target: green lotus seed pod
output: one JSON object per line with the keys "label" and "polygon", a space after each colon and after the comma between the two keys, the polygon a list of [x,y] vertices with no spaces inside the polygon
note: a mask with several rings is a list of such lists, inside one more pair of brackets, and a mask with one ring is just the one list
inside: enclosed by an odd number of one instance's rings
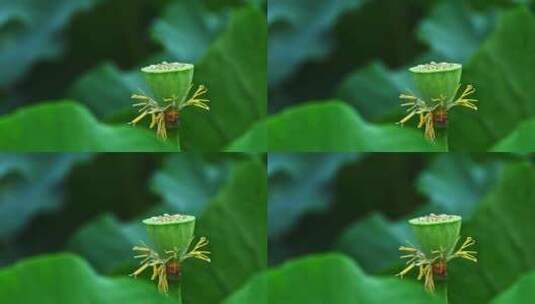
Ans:
{"label": "green lotus seed pod", "polygon": [[195,226],[195,216],[177,214],[175,215],[169,215],[165,214],[161,216],[157,216],[145,219],[143,222],[146,226],[149,238],[154,244],[159,254],[164,255],[165,251],[177,249],[180,255],[184,254],[187,250],[192,239],[193,239]]}
{"label": "green lotus seed pod", "polygon": [[171,99],[171,98],[180,102],[186,98],[192,84],[194,69],[194,65],[186,63],[177,63],[179,62],[171,63],[165,62],[148,66],[141,69],[145,76],[145,78],[155,96],[159,102],[166,102],[165,99]]}
{"label": "green lotus seed pod", "polygon": [[421,246],[421,250],[428,256],[432,256],[432,252],[436,250],[442,251],[446,254],[450,254],[454,249],[460,233],[462,217],[455,215],[447,215],[443,214],[439,215],[431,214],[429,215],[420,217],[409,220],[409,223],[418,241]]}
{"label": "green lotus seed pod", "polygon": [[411,68],[409,70],[412,74],[414,82],[419,93],[425,101],[430,102],[435,99],[443,97],[445,101],[450,102],[454,99],[459,86],[462,72],[462,65],[455,63],[440,63],[430,62],[432,63],[419,65]]}

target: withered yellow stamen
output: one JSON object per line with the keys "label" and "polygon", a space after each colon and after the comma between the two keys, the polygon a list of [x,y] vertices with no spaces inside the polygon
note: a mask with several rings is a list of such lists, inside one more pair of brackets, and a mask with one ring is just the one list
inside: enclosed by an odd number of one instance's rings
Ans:
{"label": "withered yellow stamen", "polygon": [[449,254],[443,250],[435,250],[432,252],[432,256],[428,257],[421,251],[414,247],[402,246],[398,249],[405,254],[401,256],[401,259],[408,259],[405,267],[396,275],[402,277],[418,266],[418,274],[417,279],[420,280],[424,279],[424,286],[427,291],[433,292],[435,288],[433,268],[433,264],[439,261],[446,263],[455,258],[462,258],[474,262],[478,262],[475,256],[478,252],[474,251],[466,250],[467,249],[475,244],[475,240],[469,236],[455,253]]}
{"label": "withered yellow stamen", "polygon": [[[400,105],[403,107],[408,107],[407,112],[408,114],[397,123],[403,125],[416,115],[419,115],[419,119],[418,128],[421,128],[425,126],[424,133],[425,138],[431,141],[436,140],[436,135],[433,116],[433,112],[439,108],[443,109],[447,112],[452,108],[458,106],[465,107],[474,110],[478,110],[477,106],[474,104],[478,100],[466,98],[476,92],[475,89],[472,85],[467,85],[467,86],[461,95],[454,102],[446,102],[445,96],[443,97],[431,100],[432,104],[428,104],[425,100],[420,99],[411,93],[405,94],[401,94],[399,98],[404,102]],[[457,89],[459,92],[460,86]]]}
{"label": "withered yellow stamen", "polygon": [[140,263],[141,266],[130,275],[136,277],[145,271],[147,268],[152,267],[152,271],[151,280],[158,278],[158,290],[163,293],[168,293],[167,264],[171,261],[177,261],[180,263],[190,258],[196,258],[207,262],[211,262],[209,257],[210,251],[206,250],[202,250],[202,248],[206,247],[209,243],[205,237],[201,237],[194,247],[187,253],[181,256],[178,249],[169,250],[165,251],[166,257],[161,257],[156,251],[145,245],[133,247],[133,250],[139,253],[134,258],[143,260]]}
{"label": "withered yellow stamen", "polygon": [[149,126],[150,129],[156,128],[157,137],[163,140],[167,140],[167,127],[165,117],[165,112],[173,107],[179,111],[189,106],[194,106],[206,110],[211,110],[207,104],[210,100],[201,98],[201,97],[207,93],[207,89],[204,85],[200,85],[191,98],[187,100],[177,100],[174,98],[170,98],[163,100],[167,103],[165,106],[161,106],[157,101],[148,96],[137,94],[132,95],[131,98],[140,102],[133,104],[133,107],[138,108],[139,115],[133,119],[130,123],[132,125],[139,123],[146,115],[151,115],[151,122]]}
{"label": "withered yellow stamen", "polygon": [[207,256],[211,253],[210,252],[205,250],[201,250],[202,248],[207,246],[209,244],[208,240],[204,237],[201,237],[200,239],[191,251],[185,255],[181,258],[181,262],[189,258],[195,258],[203,260],[211,263],[211,259]]}

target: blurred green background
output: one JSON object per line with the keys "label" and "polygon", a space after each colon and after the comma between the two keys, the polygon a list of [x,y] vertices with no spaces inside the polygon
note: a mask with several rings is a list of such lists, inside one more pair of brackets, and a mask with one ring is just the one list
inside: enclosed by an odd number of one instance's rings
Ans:
{"label": "blurred green background", "polygon": [[[367,90],[359,92],[366,97],[388,97],[385,91],[382,96],[366,96],[375,90],[380,95],[380,89],[372,87],[380,75],[387,80],[407,68],[428,59],[437,61],[444,60],[466,63],[495,27],[498,15],[506,10],[516,8],[529,1],[432,0],[414,0],[402,1],[388,0],[368,1],[364,0],[320,1],[299,1],[270,0],[268,14],[269,30],[269,66],[270,112],[276,112],[283,108],[310,100],[326,99],[336,97],[344,82],[358,78],[362,87],[371,86]],[[367,113],[355,104],[357,96],[343,100],[357,107],[366,118],[376,118],[379,113]],[[393,100],[391,104],[397,105],[397,93],[388,91]],[[404,89],[405,83],[398,81],[390,81],[394,84],[401,83],[400,90]],[[377,86],[386,84],[377,81]],[[373,103],[379,103],[384,100],[377,100]]]}
{"label": "blurred green background", "polygon": [[[340,0],[296,1],[270,0],[268,14],[269,36],[268,49],[269,111],[272,116],[269,126],[274,130],[297,129],[292,120],[305,120],[307,128],[284,136],[285,140],[273,139],[275,147],[294,142],[307,142],[291,151],[355,151],[348,139],[339,134],[335,145],[326,137],[333,137],[347,129],[393,126],[404,115],[398,97],[401,92],[415,91],[407,69],[416,64],[432,61],[458,62],[464,64],[462,85],[473,84],[477,90],[475,98],[480,100],[478,113],[456,108],[450,112],[450,151],[486,151],[508,136],[519,135],[527,139],[522,143],[504,145],[494,148],[501,151],[533,151],[528,130],[532,131],[535,114],[535,92],[531,85],[535,76],[535,62],[531,59],[535,48],[535,18],[532,1],[497,0],[493,1],[467,0]],[[362,151],[429,151],[406,141],[385,149],[375,137],[353,135],[346,136],[358,142]],[[327,134],[321,139],[309,133]],[[362,150],[362,146],[371,142],[375,144]]]}
{"label": "blurred green background", "polygon": [[[147,278],[135,280],[126,278],[137,266],[132,247],[143,242],[149,244],[141,219],[164,213],[185,213],[197,216],[196,237],[207,236],[213,261],[209,264],[193,261],[183,264],[183,280],[184,303],[219,303],[230,297],[267,264],[266,182],[265,161],[262,156],[229,153],[213,154],[182,153],[176,154],[0,154],[0,302],[6,303],[16,297],[18,303],[83,303],[88,298],[90,303],[119,303],[125,301],[136,303],[172,303],[174,298],[158,295],[155,283],[149,284]],[[30,281],[23,279],[27,274]]]}
{"label": "blurred green background", "polygon": [[[272,270],[266,278],[270,281],[270,299],[292,299],[293,303],[347,303],[343,299],[355,299],[352,303],[377,303],[393,299],[398,303],[434,303],[433,298],[423,292],[423,285],[414,283],[416,278],[401,280],[393,276],[403,269],[398,246],[416,243],[406,219],[431,213],[459,214],[463,217],[462,237],[471,236],[476,239],[480,261],[476,264],[456,260],[450,264],[449,285],[450,303],[488,303],[493,299],[499,303],[526,303],[533,298],[535,271],[535,248],[532,241],[535,236],[535,169],[533,156],[491,153],[475,154],[397,153],[349,154],[340,153],[324,154],[318,153],[298,154],[270,153],[268,165],[269,179],[268,221],[269,225],[269,259]],[[509,288],[514,295],[505,293]],[[509,300],[516,295],[516,301]]]}
{"label": "blurred green background", "polygon": [[[257,120],[265,115],[267,105],[266,86],[266,3],[262,0],[59,0],[24,0],[20,1],[0,0],[0,148],[18,151],[103,151],[106,147],[94,147],[89,143],[99,140],[98,126],[123,126],[135,116],[130,95],[142,92],[150,93],[139,71],[142,66],[163,61],[193,62],[196,66],[194,84],[208,86],[212,111],[208,113],[189,109],[184,114],[182,124],[183,149],[207,151],[219,151],[243,134]],[[140,151],[165,150],[160,143],[150,142],[143,145],[139,143],[145,132],[130,130],[130,134],[116,137],[137,138],[137,143],[123,144],[117,151]],[[86,128],[92,131],[80,134],[88,138],[85,143],[77,143],[73,134]],[[50,144],[36,143],[44,136]],[[56,129],[73,129],[67,135]],[[65,101],[69,102],[68,110],[60,107]],[[17,138],[8,137],[10,133],[20,134]],[[20,137],[27,138],[18,143]]]}

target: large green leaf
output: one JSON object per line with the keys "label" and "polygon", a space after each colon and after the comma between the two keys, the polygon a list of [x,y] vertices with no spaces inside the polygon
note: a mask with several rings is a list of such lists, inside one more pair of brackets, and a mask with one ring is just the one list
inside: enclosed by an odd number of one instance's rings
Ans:
{"label": "large green leaf", "polygon": [[150,184],[153,191],[162,197],[166,205],[179,212],[196,216],[200,215],[210,198],[214,196],[219,188],[221,182],[226,175],[226,171],[223,164],[209,163],[199,155],[188,153],[189,154],[171,156],[165,160],[161,169],[156,172],[152,179]]}
{"label": "large green leaf", "polygon": [[269,197],[268,224],[270,237],[278,237],[298,223],[300,217],[310,212],[318,212],[326,210],[331,196],[329,189],[330,183],[340,167],[356,159],[356,154],[318,154],[304,155],[275,153],[269,155],[268,163],[269,167]]}
{"label": "large green leaf", "polygon": [[355,106],[359,113],[366,119],[379,119],[394,111],[401,112],[399,97],[400,93],[408,91],[412,85],[409,74],[405,70],[395,71],[388,70],[381,62],[375,62],[367,66],[352,73],[342,82],[337,91],[337,97]]}
{"label": "large green leaf", "polygon": [[491,301],[492,304],[505,304],[526,303],[530,303],[535,297],[535,272],[531,272],[521,278],[513,285],[505,291]]}
{"label": "large green leaf", "polygon": [[236,152],[245,151],[253,153],[260,153],[268,151],[268,134],[266,126],[261,121],[253,125],[247,132],[230,143],[224,150],[227,152]]}
{"label": "large green leaf", "polygon": [[69,255],[52,255],[28,259],[0,271],[0,303],[27,303],[60,304],[82,303],[103,304],[130,303],[134,304],[159,303],[175,303],[172,299],[158,293],[157,289],[143,282],[124,277],[111,279],[97,275],[86,262],[77,257]]}
{"label": "large green leaf", "polygon": [[373,304],[378,303],[424,303],[429,304],[442,302],[437,298],[433,297],[424,291],[423,287],[409,281],[405,281],[394,277],[385,278],[368,276],[355,264],[349,259],[343,256],[333,254],[321,256],[311,256],[292,261],[282,266],[264,273],[262,278],[254,278],[247,287],[242,289],[235,295],[224,303],[229,304],[252,303],[243,301],[247,299],[253,299],[255,293],[261,295],[265,292],[267,283],[269,303],[315,304],[326,303],[332,304],[361,303]]}
{"label": "large green leaf", "polygon": [[266,75],[266,47],[267,33],[265,17],[263,13],[253,8],[242,8],[234,12],[227,28],[208,50],[203,58],[196,64],[194,80],[195,84],[205,84],[209,90],[208,95],[211,109],[209,112],[193,109],[184,110],[181,131],[182,146],[186,149],[212,151],[222,150],[228,143],[245,133],[254,123],[266,115],[267,102]]}
{"label": "large green leaf", "polygon": [[0,87],[4,87],[12,84],[27,72],[34,63],[40,60],[54,58],[60,55],[63,49],[63,43],[61,35],[61,30],[69,21],[74,14],[92,7],[101,0],[62,0],[58,1],[36,0],[21,0],[19,1],[2,1],[1,5],[0,20]]}
{"label": "large green leaf", "polygon": [[[50,213],[61,207],[63,191],[59,186],[65,175],[78,163],[89,158],[89,155],[81,154],[30,155],[10,154],[2,154],[0,160],[0,239],[8,240],[21,230],[35,216],[42,213]],[[9,242],[4,245],[9,246]]]}
{"label": "large green leaf", "polygon": [[267,189],[267,180],[264,165],[257,161],[249,161],[241,164],[235,169],[229,182],[214,200],[207,207],[200,219],[195,233],[199,236],[207,236],[210,241],[210,249],[212,253],[212,263],[208,265],[199,262],[185,263],[184,268],[184,298],[191,303],[219,303],[232,292],[237,289],[254,274],[264,269],[267,265],[267,217],[266,213]]}
{"label": "large green leaf", "polygon": [[[316,152],[333,151],[365,151],[369,152],[376,151],[434,151],[438,148],[427,142],[419,131],[394,125],[374,125],[366,122],[349,105],[336,101],[328,101],[326,102],[313,102],[292,108],[269,118],[261,123],[265,126],[253,130],[254,134],[248,134],[249,137],[265,136],[264,129],[266,127],[269,137],[268,147],[270,151],[312,151]],[[242,147],[245,151],[248,147]]]}
{"label": "large green leaf", "polygon": [[[461,234],[474,237],[478,243],[477,248],[479,259],[478,264],[467,264],[462,262],[452,265],[450,274],[449,286],[451,303],[488,303],[489,300],[500,292],[508,288],[524,274],[535,269],[535,244],[533,240],[535,236],[535,226],[533,220],[535,216],[535,187],[535,170],[532,164],[526,163],[520,163],[506,167],[498,184],[486,197],[481,203],[470,221],[466,224]],[[470,288],[470,292],[466,293],[466,288]]]}
{"label": "large green leaf", "polygon": [[105,63],[93,69],[85,74],[75,82],[73,86],[69,89],[68,96],[83,103],[89,107],[98,118],[106,119],[111,117],[119,112],[130,110],[132,103],[130,96],[134,93],[148,92],[147,86],[143,80],[141,75],[138,71],[132,72],[122,72],[113,63]]}
{"label": "large green leaf", "polygon": [[121,223],[113,215],[103,215],[87,224],[77,231],[69,241],[67,245],[68,250],[83,256],[97,271],[104,273],[111,273],[128,266],[132,266],[132,247],[148,240],[144,227],[138,223]]}
{"label": "large green leaf", "polygon": [[470,8],[468,3],[460,0],[444,1],[437,5],[426,19],[421,22],[418,31],[418,35],[420,39],[428,44],[433,52],[440,57],[434,60],[445,60],[463,63],[467,61],[473,53],[477,50],[492,28],[495,21],[494,14],[488,12],[482,13]]}
{"label": "large green leaf", "polygon": [[493,187],[497,177],[500,166],[496,163],[476,163],[468,155],[461,155],[454,154],[450,155],[443,155],[438,158],[420,175],[417,186],[420,192],[424,194],[437,206],[448,213],[459,214],[466,218],[470,216],[483,196]]}
{"label": "large green leaf", "polygon": [[535,130],[535,119],[530,119],[523,122],[512,132],[504,138],[497,143],[492,149],[492,151],[499,152],[506,152],[510,151],[521,152],[531,152],[535,151],[535,142],[534,138]]}
{"label": "large green leaf", "polygon": [[270,85],[276,85],[292,74],[302,64],[308,60],[323,57],[331,51],[331,45],[328,34],[335,24],[339,16],[351,9],[355,9],[361,6],[366,0],[347,0],[337,1],[323,0],[319,1],[297,0],[292,1],[278,0],[269,0],[268,21],[270,25],[269,44],[269,68],[268,72]]}
{"label": "large green leaf", "polygon": [[157,139],[154,133],[143,129],[126,126],[109,126],[98,122],[90,112],[84,107],[72,102],[63,102],[47,103],[23,109],[0,118],[0,148],[5,151],[91,151],[95,152],[114,151],[173,151],[177,149],[169,141],[164,142]]}
{"label": "large green leaf", "polygon": [[203,1],[191,0],[181,0],[170,4],[165,10],[162,16],[156,20],[152,26],[151,32],[155,40],[161,43],[169,54],[175,59],[182,62],[196,62],[203,54],[222,28],[226,20],[226,16],[219,11],[210,11],[203,3]]}
{"label": "large green leaf", "polygon": [[522,121],[535,116],[535,86],[533,86],[533,72],[535,68],[535,57],[531,54],[535,53],[535,18],[530,11],[524,8],[518,8],[503,15],[495,31],[471,60],[465,69],[465,76],[463,82],[474,84],[477,90],[476,97],[479,101],[479,111],[452,110],[450,116],[450,146],[452,150],[468,150],[475,151],[487,150],[495,143],[514,130]]}
{"label": "large green leaf", "polygon": [[246,303],[265,304],[274,303],[269,301],[268,291],[269,289],[268,282],[268,278],[262,273],[256,275],[251,279],[239,290],[235,292],[225,299],[224,304],[237,304]]}
{"label": "large green leaf", "polygon": [[411,233],[409,227],[405,221],[392,222],[377,212],[362,219],[349,226],[341,235],[335,244],[335,248],[355,259],[365,271],[373,273],[379,272],[395,264],[399,261],[399,254],[398,250],[399,246],[408,242],[414,243],[414,238]]}

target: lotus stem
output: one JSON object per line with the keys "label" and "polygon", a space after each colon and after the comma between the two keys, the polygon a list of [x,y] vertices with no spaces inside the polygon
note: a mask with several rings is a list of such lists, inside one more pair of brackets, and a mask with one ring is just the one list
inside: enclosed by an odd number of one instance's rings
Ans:
{"label": "lotus stem", "polygon": [[449,152],[448,134],[448,130],[447,127],[445,128],[437,128],[437,132],[435,141],[434,143],[438,149],[439,152]]}
{"label": "lotus stem", "polygon": [[442,279],[444,280],[440,280],[437,282],[435,294],[441,299],[444,304],[448,304],[449,303],[448,298],[448,283],[446,279]]}

